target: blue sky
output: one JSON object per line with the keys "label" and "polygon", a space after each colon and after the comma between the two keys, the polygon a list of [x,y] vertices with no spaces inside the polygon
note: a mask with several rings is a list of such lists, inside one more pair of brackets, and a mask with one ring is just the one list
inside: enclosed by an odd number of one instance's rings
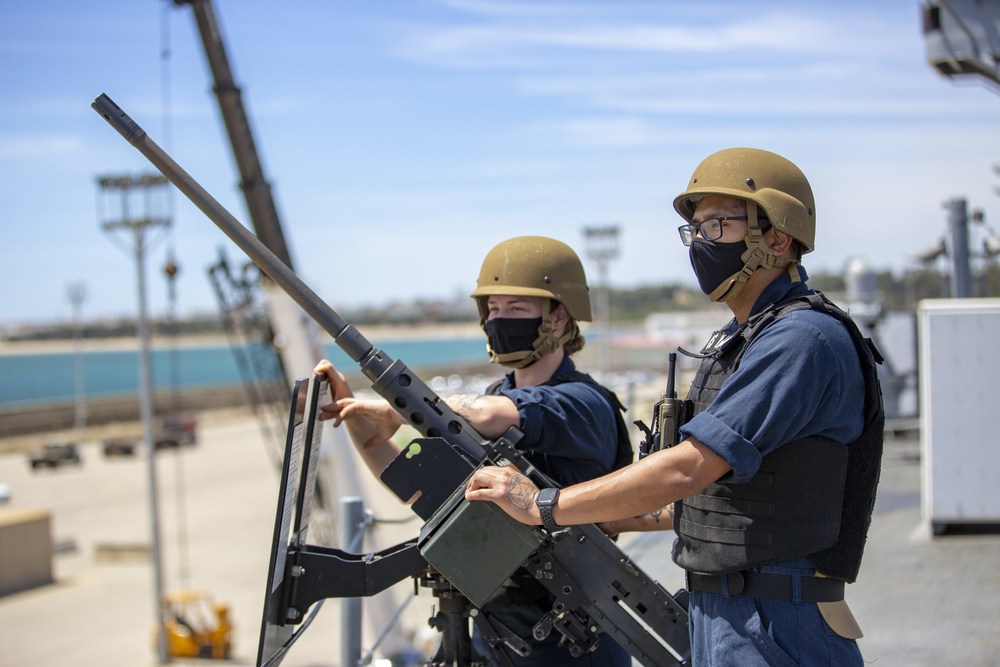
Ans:
{"label": "blue sky", "polygon": [[[917,0],[822,2],[759,2],[402,0],[393,2],[215,0],[216,11],[299,275],[334,308],[469,294],[486,250],[503,239],[522,234],[553,235],[584,253],[583,226],[616,222],[622,229],[621,256],[610,265],[610,281],[619,288],[678,281],[695,284],[670,203],[701,158],[723,147],[754,146],[782,153],[800,165],[812,182],[818,203],[817,251],[805,258],[807,269],[841,272],[851,257],[861,257],[878,270],[910,268],[909,254],[935,243],[945,232],[944,201],[961,196],[999,229],[1000,95],[978,85],[955,85],[927,65]],[[86,319],[136,313],[135,260],[98,226],[98,175],[147,172],[153,168],[89,107],[95,96],[106,92],[219,201],[249,226],[192,12],[161,0],[6,2],[0,4],[0,261],[1,325],[69,319],[68,283],[86,282]],[[172,233],[152,245],[147,266],[150,312],[163,313],[166,304],[165,251],[171,246],[181,267],[176,303],[180,313],[212,311],[216,306],[205,270],[223,247],[232,262],[243,256],[198,210],[177,194]],[[585,260],[593,283],[597,268]]]}

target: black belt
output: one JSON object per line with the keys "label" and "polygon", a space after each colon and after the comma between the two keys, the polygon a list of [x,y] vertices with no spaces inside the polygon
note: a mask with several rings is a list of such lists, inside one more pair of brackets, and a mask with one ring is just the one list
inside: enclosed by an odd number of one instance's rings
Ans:
{"label": "black belt", "polygon": [[[686,586],[688,590],[724,594],[723,582],[728,583],[728,595],[786,601],[793,601],[793,575],[788,575],[742,571],[720,575],[712,575],[686,572]],[[843,600],[845,583],[840,580],[824,577],[800,576],[801,587],[800,602],[831,602]]]}

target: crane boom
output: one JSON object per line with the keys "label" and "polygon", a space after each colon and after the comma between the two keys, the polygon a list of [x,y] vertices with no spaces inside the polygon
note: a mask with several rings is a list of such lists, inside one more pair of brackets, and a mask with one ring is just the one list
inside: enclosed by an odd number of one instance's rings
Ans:
{"label": "crane boom", "polygon": [[[176,6],[190,5],[194,15],[213,80],[213,87],[239,173],[240,183],[255,236],[290,271],[294,267],[269,183],[265,176],[239,86],[235,82],[220,27],[210,0],[172,0]],[[277,358],[284,375],[284,389],[290,389],[298,379],[309,375],[322,354],[318,329],[292,297],[271,280],[262,280],[269,330],[269,346]],[[317,527],[327,543],[340,533],[339,515],[335,507],[338,497],[365,497],[350,443],[342,429],[325,429],[322,436],[323,457],[317,484],[323,491],[318,502],[324,511]],[[388,656],[405,652],[409,643],[401,627],[393,626],[383,632],[382,649]],[[373,624],[389,616],[397,606],[392,591],[385,591],[381,596],[371,599],[370,605],[374,608],[370,620]],[[370,534],[366,540],[377,548],[380,538]],[[220,300],[225,301],[220,290]]]}
{"label": "crane boom", "polygon": [[190,5],[194,14],[214,83],[213,90],[216,96],[240,176],[240,187],[244,194],[255,235],[289,268],[294,268],[271,191],[271,187],[265,176],[242,98],[241,89],[235,83],[219,25],[210,0],[174,0],[175,5]]}

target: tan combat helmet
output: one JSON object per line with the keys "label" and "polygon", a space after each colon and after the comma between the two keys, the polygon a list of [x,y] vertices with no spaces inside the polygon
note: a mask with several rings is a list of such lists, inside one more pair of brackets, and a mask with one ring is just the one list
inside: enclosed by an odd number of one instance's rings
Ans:
{"label": "tan combat helmet", "polygon": [[[522,236],[503,241],[490,250],[483,262],[476,288],[471,295],[476,300],[483,329],[489,314],[488,297],[492,295],[543,297],[543,322],[533,346],[535,351],[498,355],[490,348],[491,360],[515,368],[527,366],[545,354],[581,337],[576,321],[592,321],[591,306],[584,268],[577,254],[567,245],[554,239],[538,236]],[[554,337],[548,316],[551,311],[550,299],[562,304],[573,321],[560,338]]]}
{"label": "tan combat helmet", "polygon": [[799,258],[776,258],[763,241],[758,216],[759,209],[773,227],[799,241],[803,254],[814,250],[815,228],[815,205],[812,190],[805,176],[795,164],[781,156],[764,150],[749,148],[732,148],[719,151],[705,158],[693,173],[686,190],[674,199],[674,209],[690,223],[697,203],[704,196],[715,194],[739,198],[747,201],[748,234],[745,240],[747,249],[742,258],[745,263],[742,271],[732,276],[710,295],[713,301],[728,301],[736,296],[754,271],[760,267],[786,268],[794,281],[801,280],[797,269]]}

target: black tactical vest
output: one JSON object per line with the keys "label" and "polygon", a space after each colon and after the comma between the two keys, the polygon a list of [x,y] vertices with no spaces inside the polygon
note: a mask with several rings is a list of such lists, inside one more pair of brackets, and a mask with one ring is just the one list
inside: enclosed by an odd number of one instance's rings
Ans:
{"label": "black tactical vest", "polygon": [[806,556],[816,571],[851,583],[856,579],[873,510],[882,454],[884,415],[876,365],[884,361],[871,340],[864,337],[850,317],[819,293],[813,292],[772,306],[752,318],[732,336],[720,341],[715,335],[702,352],[705,356],[688,393],[695,414],[706,408],[738,365],[749,342],[777,318],[792,311],[810,308],[837,318],[847,327],[860,359],[865,382],[866,397],[863,434],[847,446],[819,437],[808,437],[784,444],[763,458],[759,470],[747,484],[721,481],[709,485],[703,492],[675,504],[674,526],[678,536],[672,553],[677,564],[692,572],[722,574],[768,563]]}

